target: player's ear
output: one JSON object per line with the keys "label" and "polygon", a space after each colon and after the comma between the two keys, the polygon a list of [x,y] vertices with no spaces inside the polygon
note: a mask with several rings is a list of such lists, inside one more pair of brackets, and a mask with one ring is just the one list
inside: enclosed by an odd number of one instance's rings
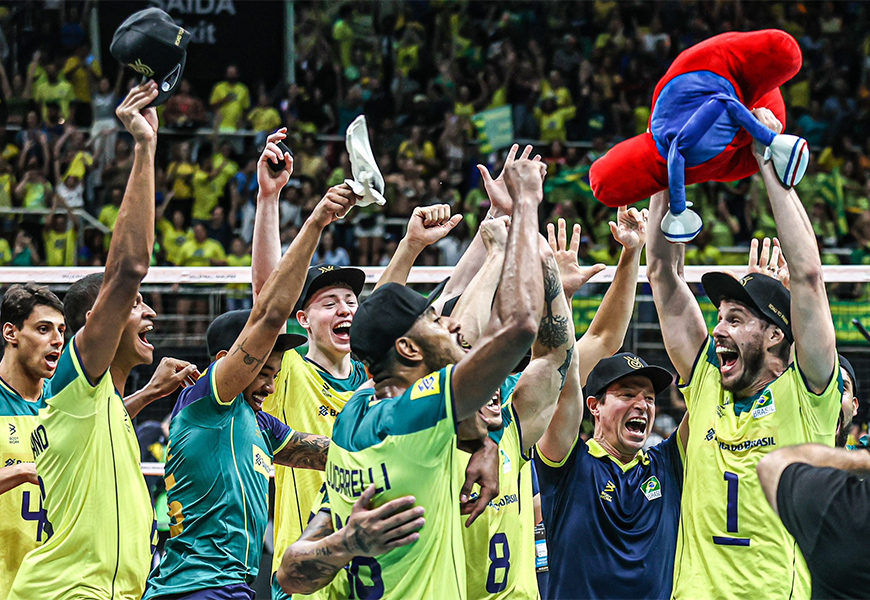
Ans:
{"label": "player's ear", "polygon": [[297,321],[299,322],[300,326],[307,330],[309,329],[309,322],[307,316],[303,310],[299,310],[296,314]]}
{"label": "player's ear", "polygon": [[5,345],[14,346],[17,342],[18,328],[10,322],[3,323],[3,330],[2,332]]}
{"label": "player's ear", "polygon": [[215,360],[222,358],[228,354],[228,351],[224,350],[220,350],[217,354],[215,358]]}
{"label": "player's ear", "polygon": [[406,336],[404,336],[395,341],[395,346],[398,356],[409,361],[419,362],[423,360],[423,353],[421,348],[414,340]]}
{"label": "player's ear", "polygon": [[586,401],[589,411],[597,420],[599,413],[599,408],[600,404],[598,398],[594,396],[587,396]]}
{"label": "player's ear", "polygon": [[85,317],[86,323],[89,318],[92,312],[92,310],[88,310],[86,313]]}

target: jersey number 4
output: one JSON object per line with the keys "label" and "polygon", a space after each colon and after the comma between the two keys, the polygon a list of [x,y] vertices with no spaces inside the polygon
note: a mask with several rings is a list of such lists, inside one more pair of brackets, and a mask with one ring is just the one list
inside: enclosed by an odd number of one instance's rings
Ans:
{"label": "jersey number 4", "polygon": [[[737,474],[725,471],[724,478],[727,483],[727,503],[726,524],[728,533],[738,533],[738,508],[739,478]],[[725,537],[720,536],[713,536],[713,542],[719,545],[742,546],[750,546],[750,538]]]}
{"label": "jersey number 4", "polygon": [[43,541],[43,533],[45,533],[45,540],[47,540],[53,535],[53,529],[51,524],[48,520],[43,503],[45,497],[44,486],[41,476],[39,477],[40,495],[39,507],[37,511],[30,511],[30,491],[23,491],[22,496],[22,500],[21,518],[27,521],[37,521],[37,529],[36,542]]}

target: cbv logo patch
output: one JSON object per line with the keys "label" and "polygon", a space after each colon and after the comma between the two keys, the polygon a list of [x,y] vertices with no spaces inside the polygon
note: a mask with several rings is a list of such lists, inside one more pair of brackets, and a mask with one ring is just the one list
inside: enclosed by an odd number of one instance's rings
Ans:
{"label": "cbv logo patch", "polygon": [[776,412],[776,408],[771,390],[767,389],[762,394],[756,402],[752,411],[752,418],[757,419]]}
{"label": "cbv logo patch", "polygon": [[411,392],[410,399],[414,400],[419,398],[426,397],[440,393],[440,386],[439,375],[435,373],[417,381],[414,385]]}
{"label": "cbv logo patch", "polygon": [[652,476],[641,485],[641,490],[645,497],[650,501],[662,497],[662,490],[661,485],[656,476]]}

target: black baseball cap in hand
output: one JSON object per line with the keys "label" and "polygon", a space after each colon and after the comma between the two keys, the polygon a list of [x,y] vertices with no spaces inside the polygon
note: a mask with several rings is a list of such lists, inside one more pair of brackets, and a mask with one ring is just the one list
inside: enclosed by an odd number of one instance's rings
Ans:
{"label": "black baseball cap in hand", "polygon": [[673,377],[671,373],[661,367],[650,365],[637,355],[630,353],[620,353],[611,357],[600,360],[592,370],[587,379],[586,390],[586,395],[601,398],[609,385],[626,376],[635,375],[649,378],[657,395],[669,387],[673,381]]}
{"label": "black baseball cap in hand", "polygon": [[389,283],[374,291],[360,306],[355,315],[350,329],[351,349],[358,359],[370,367],[379,363],[394,345],[395,341],[407,333],[412,327],[417,319],[427,311],[438,297],[439,293],[432,293],[428,298],[399,283]]}
{"label": "black baseball cap in hand", "polygon": [[301,295],[294,309],[294,313],[304,309],[307,304],[318,291],[327,287],[344,284],[349,286],[358,298],[365,284],[365,273],[361,269],[350,267],[341,267],[336,265],[322,264],[309,268]]}
{"label": "black baseball cap in hand", "polygon": [[726,273],[720,272],[713,272],[702,275],[702,286],[713,304],[718,308],[723,299],[733,300],[753,309],[761,314],[768,320],[781,329],[789,343],[794,342],[790,321],[790,293],[781,282],[774,278],[758,273],[749,274],[738,280]]}
{"label": "black baseball cap in hand", "polygon": [[111,54],[122,63],[143,76],[145,80],[152,79],[158,84],[158,96],[150,106],[161,105],[175,92],[180,81],[186,61],[186,49],[191,37],[190,33],[176,24],[168,14],[159,8],[148,8],[135,13],[122,23],[115,32],[110,48]]}
{"label": "black baseball cap in hand", "polygon": [[[229,351],[238,338],[247,323],[252,310],[236,310],[224,313],[215,319],[209,326],[206,333],[206,342],[208,355],[212,359],[221,351]],[[284,352],[293,348],[303,345],[307,342],[307,338],[301,335],[284,333],[278,335],[273,351]]]}

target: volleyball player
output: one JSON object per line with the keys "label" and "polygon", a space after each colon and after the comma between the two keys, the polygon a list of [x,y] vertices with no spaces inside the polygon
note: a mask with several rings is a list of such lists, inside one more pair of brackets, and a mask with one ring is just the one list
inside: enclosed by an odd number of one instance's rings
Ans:
{"label": "volleyball player", "polygon": [[[809,442],[833,445],[843,387],[835,347],[835,333],[823,280],[820,258],[811,223],[794,189],[784,189],[772,166],[759,151],[756,156],[769,197],[782,248],[789,261],[791,293],[776,279],[778,265],[768,264],[769,275],[751,273],[739,281],[726,273],[707,273],[701,282],[719,311],[719,320],[710,337],[698,303],[682,276],[683,246],[667,243],[658,228],[667,206],[667,193],[656,194],[651,201],[651,238],[648,243],[649,275],[666,349],[682,380],[690,428],[673,589],[674,598],[712,597],[722,595],[747,598],[772,597],[808,598],[811,592],[809,571],[796,543],[766,501],[754,467],[763,456],[779,447]],[[783,128],[769,110],[754,111],[761,121],[778,132]],[[763,564],[765,576],[759,577],[756,568]]]}
{"label": "volleyball player", "polygon": [[0,311],[4,352],[0,364],[0,419],[3,423],[3,434],[0,438],[0,544],[4,549],[4,559],[0,565],[0,600],[5,600],[24,556],[47,539],[50,533],[41,502],[30,437],[36,426],[38,410],[45,407],[45,399],[50,393],[45,382],[53,376],[62,351],[65,327],[62,302],[48,288],[30,283],[25,285],[12,285],[4,294]]}
{"label": "volleyball player", "polygon": [[138,287],[148,270],[154,238],[154,159],[157,137],[157,117],[154,108],[146,108],[158,95],[157,85],[150,81],[132,89],[115,112],[135,141],[133,166],[116,225],[104,275],[89,276],[75,283],[66,295],[64,309],[67,324],[75,330],[82,325],[60,357],[52,385],[52,394],[31,437],[47,518],[53,531],[49,540],[26,556],[13,584],[10,598],[139,598],[143,592],[156,537],[156,521],[139,464],[139,450],[136,436],[122,399],[129,371],[137,365],[151,363],[154,347],[146,340],[155,314],[143,301]]}

